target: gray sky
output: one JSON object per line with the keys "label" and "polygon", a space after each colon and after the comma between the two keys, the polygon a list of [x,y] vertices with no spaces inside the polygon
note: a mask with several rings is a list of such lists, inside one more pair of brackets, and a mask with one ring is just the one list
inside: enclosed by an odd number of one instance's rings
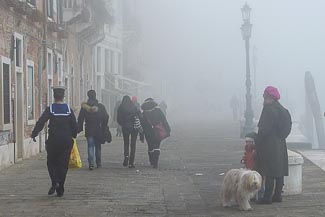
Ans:
{"label": "gray sky", "polygon": [[[192,107],[194,111],[223,113],[229,109],[229,101],[232,95],[236,93],[243,99],[245,87],[245,63],[244,42],[241,35],[240,28],[242,21],[240,9],[246,1],[232,0],[138,0],[138,12],[140,19],[142,34],[141,54],[143,59],[143,68],[147,73],[147,78],[158,82],[162,78],[167,81],[167,99],[171,105],[177,100],[181,106]],[[304,110],[304,74],[306,70],[310,70],[314,76],[323,110],[325,106],[325,88],[322,84],[325,79],[325,15],[325,0],[252,0],[247,2],[252,9],[251,20],[253,27],[251,42],[251,55],[254,46],[257,59],[256,72],[257,97],[261,99],[263,89],[267,85],[274,85],[279,87],[283,98],[282,102],[298,115]],[[250,66],[253,70],[252,60]]]}

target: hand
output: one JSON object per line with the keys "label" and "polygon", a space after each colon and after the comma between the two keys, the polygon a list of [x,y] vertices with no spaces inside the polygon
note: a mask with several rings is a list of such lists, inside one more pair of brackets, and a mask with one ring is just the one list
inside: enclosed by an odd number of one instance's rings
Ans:
{"label": "hand", "polygon": [[34,137],[32,137],[33,142],[36,142],[36,138]]}

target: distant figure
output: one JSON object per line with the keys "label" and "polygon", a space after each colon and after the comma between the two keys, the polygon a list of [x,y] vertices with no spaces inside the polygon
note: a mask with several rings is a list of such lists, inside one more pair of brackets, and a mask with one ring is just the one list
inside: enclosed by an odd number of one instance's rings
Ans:
{"label": "distant figure", "polygon": [[138,103],[138,100],[136,96],[132,96],[132,101],[138,110],[140,111],[140,103]]}
{"label": "distant figure", "polygon": [[[290,134],[292,123],[290,113],[279,102],[280,94],[276,87],[268,86],[265,90],[263,95],[264,99],[264,104],[258,125],[258,133],[255,142],[256,142],[257,164],[257,171],[263,176],[265,176],[265,188],[264,197],[257,202],[260,204],[270,204],[273,202],[282,202],[282,196],[281,196],[284,183],[284,176],[288,176],[288,158],[286,142],[286,138]],[[275,189],[274,186],[274,181],[275,183]],[[274,189],[274,195],[273,192],[273,187]]]}
{"label": "distant figure", "polygon": [[148,144],[148,152],[150,164],[154,167],[152,168],[158,168],[158,164],[160,153],[160,149],[161,139],[157,137],[157,135],[154,129],[155,126],[160,125],[164,128],[168,135],[170,135],[171,130],[169,125],[163,112],[159,109],[158,104],[151,98],[147,98],[141,107],[143,111],[143,121],[142,123],[145,136],[146,140]]}
{"label": "distant figure", "polygon": [[114,124],[116,127],[116,137],[121,137],[122,135],[122,129],[120,125],[118,124],[117,119],[117,112],[119,107],[121,103],[121,100],[119,100],[118,102],[117,100],[114,110],[113,118]]}
{"label": "distant figure", "polygon": [[[136,145],[137,136],[139,132],[135,128],[135,123],[137,118],[138,121],[141,114],[141,112],[140,111],[131,100],[129,96],[124,96],[122,100],[122,102],[118,109],[117,114],[117,120],[118,124],[122,126],[122,130],[124,143],[124,158],[123,165],[124,167],[128,166],[130,168],[134,168],[134,161],[135,157]],[[129,150],[130,148],[131,146],[131,151]],[[131,138],[131,143],[130,140],[130,136]]]}
{"label": "distant figure", "polygon": [[85,120],[85,135],[87,139],[88,147],[88,154],[89,170],[94,170],[94,148],[95,150],[96,162],[97,168],[102,167],[101,156],[101,144],[105,144],[104,138],[104,134],[103,134],[105,126],[107,126],[109,118],[104,105],[98,102],[96,98],[96,91],[92,90],[87,91],[88,101],[81,104],[81,109],[78,118],[78,132],[83,131],[83,124]]}
{"label": "distant figure", "polygon": [[239,107],[239,103],[238,99],[236,95],[233,95],[232,99],[231,97],[230,105],[231,109],[232,107],[233,119],[234,121],[238,121],[239,120],[238,115]]}
{"label": "distant figure", "polygon": [[49,196],[56,192],[58,197],[63,196],[64,192],[64,185],[68,169],[70,155],[73,145],[73,138],[76,138],[77,134],[77,125],[76,118],[73,111],[71,109],[67,104],[63,102],[64,96],[65,87],[54,87],[53,90],[54,94],[53,94],[55,102],[45,109],[45,110],[37,122],[32,132],[31,137],[35,143],[35,138],[43,128],[46,122],[49,120],[49,131],[48,138],[45,143],[46,144],[47,158],[47,164],[49,175],[51,179],[52,184],[48,192]]}
{"label": "distant figure", "polygon": [[167,105],[165,101],[161,101],[161,104],[160,102],[159,107],[165,116],[167,116]]}

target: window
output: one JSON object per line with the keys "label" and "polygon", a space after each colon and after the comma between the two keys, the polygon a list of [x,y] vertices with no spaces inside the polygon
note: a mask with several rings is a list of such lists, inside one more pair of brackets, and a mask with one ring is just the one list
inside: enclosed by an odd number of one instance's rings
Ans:
{"label": "window", "polygon": [[57,57],[57,65],[58,79],[59,85],[62,85],[63,77],[63,67],[62,67],[63,65],[62,56],[58,54]]}
{"label": "window", "polygon": [[23,36],[19,34],[15,33],[14,35],[15,43],[15,48],[14,46],[15,52],[15,56],[14,54],[15,62],[15,66],[21,68],[23,67]]}
{"label": "window", "polygon": [[114,74],[116,73],[115,70],[114,66],[115,68],[115,57],[114,56],[115,54],[112,50],[111,52],[111,63],[110,61],[111,65],[111,73]]}
{"label": "window", "polygon": [[105,49],[105,73],[110,73],[110,54],[109,56],[110,52],[108,49]]}
{"label": "window", "polygon": [[64,81],[64,85],[66,89],[65,94],[65,99],[68,104],[70,104],[70,99],[69,95],[70,97],[69,86],[69,80],[67,76]]}
{"label": "window", "polygon": [[52,86],[52,79],[48,79],[48,105],[49,105],[53,103],[53,99]]}
{"label": "window", "polygon": [[54,78],[53,77],[53,61],[52,54],[52,50],[48,49],[47,50],[47,71],[48,77]]}
{"label": "window", "polygon": [[122,67],[123,61],[122,63],[123,58],[122,60],[122,55],[120,52],[118,55],[118,72],[116,73],[120,74],[124,74],[122,72]]}
{"label": "window", "polygon": [[11,84],[10,63],[10,59],[5,57],[0,57],[1,62],[1,66],[0,68],[2,73],[1,74],[1,80],[0,87],[2,88],[0,92],[1,94],[0,99],[2,99],[2,107],[0,108],[1,114],[0,112],[1,116],[0,120],[2,120],[1,124],[2,128],[2,130],[7,128],[5,126],[11,123]]}
{"label": "window", "polygon": [[34,6],[36,6],[36,0],[27,0],[28,3]]}
{"label": "window", "polygon": [[54,3],[53,4],[54,0],[47,0],[47,16],[51,18],[53,18],[53,11],[54,13],[53,9]]}
{"label": "window", "polygon": [[67,0],[68,2],[68,8],[72,8],[72,0]]}
{"label": "window", "polygon": [[34,82],[34,62],[32,61],[27,60],[27,79],[26,77],[27,83],[27,120],[28,124],[32,124],[34,123],[30,121],[34,121],[35,117],[35,100],[34,87],[35,89]]}
{"label": "window", "polygon": [[101,48],[99,47],[97,47],[97,72],[101,72]]}
{"label": "window", "polygon": [[10,65],[6,63],[3,63],[3,103],[4,109],[3,116],[4,124],[9,124],[10,122],[10,83]]}

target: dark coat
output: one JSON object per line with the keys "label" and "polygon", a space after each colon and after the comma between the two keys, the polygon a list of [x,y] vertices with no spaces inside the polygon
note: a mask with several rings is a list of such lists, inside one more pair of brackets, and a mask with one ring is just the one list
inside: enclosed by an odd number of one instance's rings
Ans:
{"label": "dark coat", "polygon": [[288,159],[287,148],[285,139],[281,139],[277,134],[278,128],[279,116],[281,109],[283,109],[282,105],[276,101],[269,105],[264,105],[260,119],[258,125],[258,134],[256,140],[256,148],[258,160],[257,164],[258,170],[262,175],[272,177],[280,177],[288,175]]}
{"label": "dark coat", "polygon": [[59,147],[66,148],[72,148],[72,138],[76,138],[77,134],[77,124],[75,116],[73,112],[67,104],[63,104],[53,103],[52,105],[46,108],[39,119],[36,123],[35,128],[33,129],[31,137],[35,138],[43,128],[46,122],[49,120],[48,131],[48,137],[46,143],[48,145],[55,145],[58,149]]}
{"label": "dark coat", "polygon": [[103,132],[108,123],[109,117],[106,110],[104,105],[100,103],[99,104],[97,100],[89,100],[86,104],[85,102],[81,104],[81,109],[78,118],[78,132],[84,131],[83,130],[83,124],[85,120],[85,136],[88,137],[93,137],[99,142],[104,143]]}
{"label": "dark coat", "polygon": [[171,129],[164,114],[158,106],[156,102],[152,101],[148,101],[143,103],[141,107],[143,111],[142,125],[147,142],[153,144],[160,143],[160,140],[157,138],[153,129],[153,126],[158,125],[156,124],[162,123],[162,124],[166,131],[170,134],[171,130]]}
{"label": "dark coat", "polygon": [[125,129],[134,129],[135,117],[135,116],[139,116],[140,117],[141,112],[136,107],[133,103],[130,106],[121,104],[118,109],[117,112],[117,121],[120,126]]}

